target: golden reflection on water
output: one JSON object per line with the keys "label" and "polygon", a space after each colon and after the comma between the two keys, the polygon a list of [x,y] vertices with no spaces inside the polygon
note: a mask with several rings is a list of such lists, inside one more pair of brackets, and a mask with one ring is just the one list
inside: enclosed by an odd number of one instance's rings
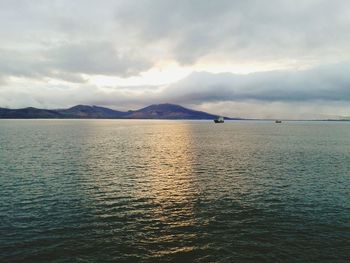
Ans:
{"label": "golden reflection on water", "polygon": [[147,150],[146,155],[149,155],[144,159],[149,160],[147,172],[144,176],[149,178],[152,183],[149,186],[148,191],[148,195],[153,196],[159,200],[167,200],[180,201],[187,197],[189,193],[187,191],[191,186],[192,165],[193,159],[191,147],[190,131],[186,125],[179,125],[177,126],[169,127],[153,134],[146,141],[144,146]]}
{"label": "golden reflection on water", "polygon": [[146,148],[145,158],[149,163],[145,164],[147,167],[142,175],[144,177],[139,181],[136,193],[134,194],[142,198],[152,199],[152,203],[157,204],[151,212],[154,222],[154,226],[149,226],[151,230],[159,231],[159,234],[146,237],[148,242],[161,243],[163,242],[168,243],[178,242],[178,246],[172,246],[167,249],[155,251],[156,256],[158,256],[180,252],[187,252],[193,250],[193,246],[185,246],[181,245],[181,240],[194,238],[194,234],[190,233],[186,234],[186,227],[190,227],[196,224],[194,209],[194,205],[195,195],[197,191],[193,176],[193,163],[194,159],[192,146],[191,131],[190,127],[186,124],[178,125],[164,126],[160,129],[150,134],[142,147]]}
{"label": "golden reflection on water", "polygon": [[[157,257],[182,252],[192,251],[194,246],[182,243],[196,237],[195,232],[185,230],[198,224],[195,218],[194,208],[197,190],[196,182],[193,171],[193,164],[195,159],[190,125],[183,123],[170,123],[164,122],[153,125],[152,121],[136,123],[132,121],[120,122],[104,121],[106,122],[97,122],[95,127],[90,127],[89,136],[84,139],[88,145],[85,158],[87,167],[94,176],[94,186],[90,193],[95,201],[98,211],[99,217],[105,220],[109,218],[117,218],[123,215],[129,218],[139,217],[146,222],[140,225],[139,232],[144,234],[138,237],[140,242],[150,244],[164,244],[163,249],[154,249],[153,256]],[[126,211],[119,213],[113,212],[121,206]],[[105,126],[109,127],[108,132],[101,136],[101,131],[106,131]]]}

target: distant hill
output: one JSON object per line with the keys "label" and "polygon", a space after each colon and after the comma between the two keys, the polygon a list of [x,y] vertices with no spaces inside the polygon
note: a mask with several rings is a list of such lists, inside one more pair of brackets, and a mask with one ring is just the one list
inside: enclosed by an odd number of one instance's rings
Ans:
{"label": "distant hill", "polygon": [[23,119],[30,118],[60,118],[61,116],[62,115],[58,112],[54,110],[39,109],[31,107],[27,107],[29,108],[16,109],[12,109],[0,108],[0,118],[25,118]]}
{"label": "distant hill", "polygon": [[[165,119],[214,119],[218,117],[218,115],[210,114],[205,112],[193,110],[178,105],[165,103],[167,104],[156,104],[137,110],[132,110],[124,112],[110,109],[104,107],[83,105],[79,105],[66,109],[59,109],[53,110],[32,108],[34,107],[18,109],[14,109],[0,108],[0,118],[18,118],[16,119],[25,118],[23,119],[46,118],[73,119],[78,118],[89,119],[87,118],[96,119]],[[227,119],[240,119],[238,118],[230,118],[224,117]]]}
{"label": "distant hill", "polygon": [[55,111],[62,115],[66,118],[121,118],[125,116],[127,112],[123,112],[114,110],[107,108],[96,106],[79,105],[66,109],[57,110]]}
{"label": "distant hill", "polygon": [[188,109],[179,105],[169,104],[156,104],[134,111],[129,111],[129,113],[126,117],[134,119],[214,119],[219,116],[211,114],[205,112]]}

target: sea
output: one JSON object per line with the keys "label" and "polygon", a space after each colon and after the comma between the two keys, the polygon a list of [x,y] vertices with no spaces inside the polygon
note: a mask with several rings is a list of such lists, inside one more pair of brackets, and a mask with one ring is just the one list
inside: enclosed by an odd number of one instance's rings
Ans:
{"label": "sea", "polygon": [[350,122],[285,121],[280,124],[267,121],[227,121],[223,124],[215,124],[211,121],[123,120],[0,120],[0,262],[252,262],[350,262]]}

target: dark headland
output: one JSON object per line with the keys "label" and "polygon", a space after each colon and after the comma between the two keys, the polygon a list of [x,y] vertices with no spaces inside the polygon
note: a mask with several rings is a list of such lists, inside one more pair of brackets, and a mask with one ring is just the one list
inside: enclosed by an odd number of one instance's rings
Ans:
{"label": "dark headland", "polygon": [[[207,113],[186,108],[179,105],[166,103],[164,104],[156,104],[136,110],[120,111],[98,106],[79,105],[66,109],[42,109],[30,107],[17,109],[0,108],[0,118],[5,119],[73,119],[172,119],[207,120],[216,119],[218,115]],[[237,120],[241,118],[232,118],[224,117],[227,119]]]}

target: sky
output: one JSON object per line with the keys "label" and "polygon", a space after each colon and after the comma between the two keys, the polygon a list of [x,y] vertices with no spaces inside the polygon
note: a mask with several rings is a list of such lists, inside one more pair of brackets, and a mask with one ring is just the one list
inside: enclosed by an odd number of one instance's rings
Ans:
{"label": "sky", "polygon": [[15,108],[27,107],[54,108],[64,108],[79,104],[98,105],[121,110],[137,109],[151,104],[174,103],[195,109],[233,117],[258,118],[312,119],[325,118],[341,118],[350,116],[350,2],[346,0],[271,0],[267,1],[251,0],[98,0],[35,0],[0,0],[0,107]]}

